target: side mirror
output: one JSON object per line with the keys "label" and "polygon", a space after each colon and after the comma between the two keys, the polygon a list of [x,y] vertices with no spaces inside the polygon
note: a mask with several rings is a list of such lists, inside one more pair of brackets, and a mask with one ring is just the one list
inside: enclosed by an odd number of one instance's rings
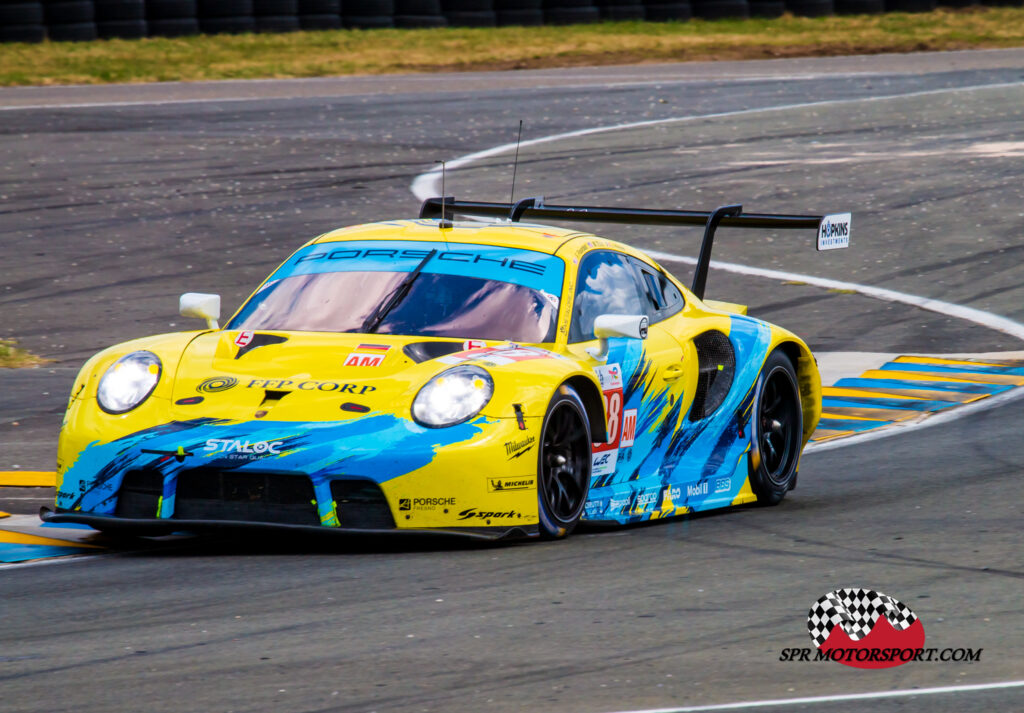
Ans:
{"label": "side mirror", "polygon": [[606,314],[596,317],[594,324],[594,334],[599,340],[599,346],[595,348],[587,348],[587,352],[590,356],[599,361],[606,361],[608,354],[608,339],[612,337],[620,337],[638,339],[642,340],[647,338],[649,321],[645,315],[620,315]]}
{"label": "side mirror", "polygon": [[217,320],[220,316],[221,297],[217,294],[193,293],[186,293],[180,296],[179,305],[179,312],[181,316],[198,318],[206,320],[209,329],[219,329]]}

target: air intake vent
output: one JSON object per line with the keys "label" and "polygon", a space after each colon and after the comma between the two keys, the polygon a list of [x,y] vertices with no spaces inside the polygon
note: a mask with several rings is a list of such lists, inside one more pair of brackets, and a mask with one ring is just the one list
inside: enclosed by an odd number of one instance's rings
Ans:
{"label": "air intake vent", "polygon": [[116,516],[126,518],[156,518],[160,498],[163,493],[163,475],[157,470],[132,470],[125,473],[119,493],[115,512]]}
{"label": "air intake vent", "polygon": [[331,492],[335,505],[340,527],[358,529],[395,529],[395,524],[385,496],[377,484],[367,480],[336,480],[331,483]]}
{"label": "air intake vent", "polygon": [[174,517],[180,519],[245,521],[305,525],[321,525],[312,483],[308,476],[300,474],[266,473],[237,471],[221,471],[215,468],[199,468],[184,471],[179,475],[176,494]]}
{"label": "air intake vent", "polygon": [[690,420],[695,421],[705,418],[713,413],[723,403],[733,382],[735,370],[735,358],[733,348],[728,338],[724,333],[714,330],[698,335],[694,340],[698,356],[698,376],[696,393],[690,412]]}

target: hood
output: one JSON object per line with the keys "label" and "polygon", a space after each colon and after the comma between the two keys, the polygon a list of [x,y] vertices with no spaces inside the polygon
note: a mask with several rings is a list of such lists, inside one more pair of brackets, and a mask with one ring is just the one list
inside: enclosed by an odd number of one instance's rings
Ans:
{"label": "hood", "polygon": [[[198,416],[239,420],[266,418],[270,420],[338,420],[373,411],[394,411],[413,398],[417,389],[445,364],[419,363],[402,349],[411,342],[422,342],[423,338],[329,333],[241,331],[204,332],[189,343],[183,352],[176,371],[172,399],[176,416],[191,418]],[[457,351],[463,347],[460,339],[439,346],[440,350]]]}

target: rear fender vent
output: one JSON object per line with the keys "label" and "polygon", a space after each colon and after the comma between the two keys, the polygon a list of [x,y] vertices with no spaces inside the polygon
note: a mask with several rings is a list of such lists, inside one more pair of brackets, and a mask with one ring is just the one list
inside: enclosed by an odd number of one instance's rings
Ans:
{"label": "rear fender vent", "polygon": [[733,382],[735,371],[735,356],[731,342],[725,334],[715,329],[698,335],[693,341],[698,354],[698,375],[696,391],[689,417],[691,421],[697,421],[711,415],[724,401]]}

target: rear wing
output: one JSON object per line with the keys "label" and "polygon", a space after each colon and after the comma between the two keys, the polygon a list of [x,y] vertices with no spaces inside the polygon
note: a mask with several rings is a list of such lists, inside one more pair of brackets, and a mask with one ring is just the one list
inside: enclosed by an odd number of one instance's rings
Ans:
{"label": "rear wing", "polygon": [[607,223],[669,226],[676,225],[705,226],[704,235],[691,289],[699,299],[703,299],[715,232],[719,226],[730,227],[776,229],[815,229],[817,233],[817,251],[849,247],[851,213],[824,215],[790,215],[743,213],[741,205],[726,205],[710,211],[673,210],[556,205],[546,205],[542,197],[526,198],[514,203],[460,201],[447,196],[426,199],[421,206],[420,218],[451,220],[455,214],[501,218],[517,223],[524,217],[536,222],[555,221],[587,221]]}

